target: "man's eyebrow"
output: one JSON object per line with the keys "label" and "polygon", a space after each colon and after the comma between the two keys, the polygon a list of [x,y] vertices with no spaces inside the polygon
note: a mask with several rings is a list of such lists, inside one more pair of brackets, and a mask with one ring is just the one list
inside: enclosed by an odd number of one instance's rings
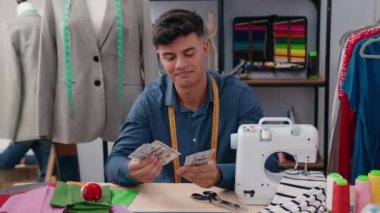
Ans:
{"label": "man's eyebrow", "polygon": [[[164,56],[171,56],[176,54],[172,52],[171,52],[165,52],[161,54]],[[187,52],[195,49],[195,47],[190,47],[186,49],[181,51],[181,52],[186,53]]]}
{"label": "man's eyebrow", "polygon": [[181,52],[187,52],[191,50],[194,50],[196,48],[194,47],[190,47],[186,49]]}

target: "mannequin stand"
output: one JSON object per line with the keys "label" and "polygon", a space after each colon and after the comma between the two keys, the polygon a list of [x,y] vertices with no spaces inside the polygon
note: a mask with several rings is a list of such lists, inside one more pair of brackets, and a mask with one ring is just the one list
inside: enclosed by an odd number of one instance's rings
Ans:
{"label": "mannequin stand", "polygon": [[104,176],[104,182],[107,182],[105,167],[107,161],[108,155],[108,142],[104,140],[103,141],[102,145],[103,149],[103,162],[104,174],[103,172]]}

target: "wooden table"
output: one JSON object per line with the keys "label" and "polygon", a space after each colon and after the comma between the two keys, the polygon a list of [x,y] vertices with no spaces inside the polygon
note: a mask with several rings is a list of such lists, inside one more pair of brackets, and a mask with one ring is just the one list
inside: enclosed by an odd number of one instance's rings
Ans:
{"label": "wooden table", "polygon": [[[206,190],[215,191],[223,199],[236,203],[238,203],[236,195],[234,191],[221,189],[221,188],[214,187],[207,189],[202,188],[194,184],[185,183],[183,184],[157,183],[151,183],[149,184],[143,184],[133,189],[140,191],[136,198],[128,208],[133,212],[231,212],[231,210],[219,207],[210,203],[197,201],[189,197],[193,193],[201,193]],[[265,207],[263,206],[247,206],[250,212],[257,212]]]}

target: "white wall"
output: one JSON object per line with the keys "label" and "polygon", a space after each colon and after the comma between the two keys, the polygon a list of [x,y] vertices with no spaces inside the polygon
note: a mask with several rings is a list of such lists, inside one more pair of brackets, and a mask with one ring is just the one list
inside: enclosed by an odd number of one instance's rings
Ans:
{"label": "white wall", "polygon": [[[332,24],[330,66],[330,107],[331,109],[332,96],[336,83],[337,72],[340,50],[338,42],[340,37],[344,32],[360,25],[373,23],[373,0],[332,0]],[[231,68],[231,32],[226,29],[231,26],[232,16],[238,14],[246,14],[253,11],[255,15],[261,15],[267,12],[280,14],[301,15],[306,14],[312,18],[314,12],[310,10],[310,2],[306,0],[268,0],[264,1],[260,0],[233,0],[225,2],[226,31],[225,40],[225,62],[226,68]],[[278,88],[254,88],[262,104],[267,116],[282,116],[286,111],[290,105],[297,104],[296,109],[304,123],[312,123],[312,89]],[[78,145],[81,175],[83,181],[103,181],[102,144],[99,138],[96,142],[82,144]],[[16,0],[0,0],[0,21],[6,21],[16,16]],[[323,124],[323,102],[324,98],[322,94],[320,97],[319,116],[319,124]],[[325,42],[325,31],[321,30],[321,52],[323,55]],[[30,0],[39,10],[42,5],[42,0]],[[194,2],[183,2],[185,6],[192,9]],[[158,11],[152,11],[152,16],[157,17]],[[326,4],[326,0],[321,0],[324,9]],[[324,61],[322,58],[320,67],[324,67]],[[322,25],[324,18],[325,10],[322,15]],[[287,4],[293,4],[287,8]],[[157,1],[151,4],[158,4]],[[237,7],[239,4],[244,6]],[[320,93],[323,94],[323,88]],[[321,125],[318,128],[323,129]],[[314,35],[310,32],[309,35]]]}
{"label": "white wall", "polygon": [[339,63],[340,52],[340,48],[339,41],[342,34],[347,31],[355,28],[362,25],[373,24],[374,22],[374,0],[362,0],[358,1],[354,0],[345,0],[341,1],[337,0],[333,0],[332,10],[331,45],[331,54],[330,71],[331,87],[330,94],[331,98],[330,104],[332,101],[333,88],[335,88]]}

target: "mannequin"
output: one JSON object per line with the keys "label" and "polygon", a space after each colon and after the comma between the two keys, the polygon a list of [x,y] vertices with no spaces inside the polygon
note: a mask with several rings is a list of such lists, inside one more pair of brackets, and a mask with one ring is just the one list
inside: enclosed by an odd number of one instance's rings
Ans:
{"label": "mannequin", "polygon": [[92,23],[93,24],[94,30],[97,36],[99,37],[101,29],[105,14],[106,10],[107,2],[109,0],[95,0],[97,1],[91,0],[86,0],[87,5]]}
{"label": "mannequin", "polygon": [[37,88],[38,98],[38,136],[52,138],[54,142],[70,144],[88,142],[92,141],[99,137],[107,141],[113,141],[117,138],[121,124],[134,101],[145,85],[158,76],[158,66],[156,53],[152,44],[151,33],[152,25],[148,0],[96,0],[44,0],[41,39],[41,50],[39,60],[39,84]]}
{"label": "mannequin", "polygon": [[17,0],[18,5],[16,9],[18,17],[3,24],[4,29],[2,29],[3,35],[1,39],[0,44],[3,45],[1,57],[0,69],[2,70],[0,78],[0,100],[2,100],[2,107],[0,107],[0,138],[7,138],[17,142],[38,139],[36,124],[37,119],[36,112],[36,94],[38,63],[38,54],[40,31],[40,26],[41,18],[31,3],[24,0]]}
{"label": "mannequin", "polygon": [[[210,47],[210,51],[208,55],[208,69],[214,68],[212,69],[218,70],[218,51],[215,39],[217,35],[218,26],[215,20],[215,15],[214,11],[208,11],[208,20],[206,23],[207,36],[207,40],[209,43]],[[213,61],[211,60],[212,58],[213,56]]]}
{"label": "mannequin", "polygon": [[0,169],[12,169],[25,156],[29,149],[32,149],[37,160],[40,171],[39,180],[43,182],[50,151],[50,141],[38,139],[36,124],[37,120],[36,111],[36,103],[37,69],[38,53],[41,19],[33,5],[25,0],[17,0],[18,5],[16,9],[18,17],[8,22],[4,23],[1,30],[0,43],[2,47],[0,51],[0,69],[0,100],[2,100],[2,104],[0,108],[0,138],[6,138],[11,139],[11,143],[0,155]]}

